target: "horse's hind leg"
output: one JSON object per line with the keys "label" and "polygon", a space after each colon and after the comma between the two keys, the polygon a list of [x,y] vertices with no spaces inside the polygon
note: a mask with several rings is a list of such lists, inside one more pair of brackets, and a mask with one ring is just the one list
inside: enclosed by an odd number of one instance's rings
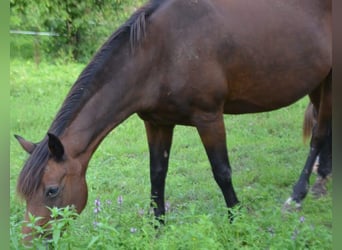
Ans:
{"label": "horse's hind leg", "polygon": [[297,209],[301,207],[301,202],[306,196],[308,192],[309,188],[309,180],[316,158],[321,152],[324,148],[327,141],[329,141],[329,136],[331,139],[332,127],[331,94],[331,80],[332,82],[331,70],[327,77],[321,84],[310,96],[311,101],[317,110],[318,110],[317,123],[313,130],[311,139],[310,144],[310,151],[306,161],[305,165],[297,182],[293,188],[293,192],[291,196],[286,202],[284,207],[287,211],[291,207],[290,205],[292,201],[295,201]]}
{"label": "horse's hind leg", "polygon": [[328,178],[332,171],[332,134],[330,133],[326,138],[323,146],[321,151],[319,155],[318,168],[317,172],[318,176],[316,179],[316,181],[312,187],[311,191],[316,198],[318,198],[326,194],[327,193],[326,186],[326,185]]}
{"label": "horse's hind leg", "polygon": [[172,140],[174,126],[160,126],[145,122],[145,126],[147,134],[148,143],[150,154],[150,170],[151,192],[152,206],[154,210],[155,217],[162,223],[164,222],[163,217],[165,213],[164,193],[165,187],[165,181],[167,173],[169,157]]}
{"label": "horse's hind leg", "polygon": [[[324,143],[322,148],[315,162],[313,171],[318,175],[314,184],[311,189],[312,194],[317,198],[321,197],[327,193],[326,186],[327,181],[329,176],[332,171],[332,136],[331,132],[329,135],[325,137]],[[307,137],[312,136],[314,126],[316,126],[317,122],[317,111],[314,107],[312,103],[310,102],[307,107],[304,117],[303,128],[303,134],[304,142]]]}
{"label": "horse's hind leg", "polygon": [[238,202],[233,186],[231,176],[231,168],[229,162],[226,143],[225,126],[224,128],[223,116],[221,115],[217,120],[195,125],[196,126],[207,153],[212,169],[214,177],[217,183],[221,189],[225,199],[227,207],[230,208],[237,204]]}

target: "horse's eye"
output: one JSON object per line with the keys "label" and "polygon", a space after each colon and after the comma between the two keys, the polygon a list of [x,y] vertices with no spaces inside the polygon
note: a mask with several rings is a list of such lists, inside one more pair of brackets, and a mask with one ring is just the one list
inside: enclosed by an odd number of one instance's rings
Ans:
{"label": "horse's eye", "polygon": [[59,187],[53,186],[55,187],[48,187],[46,193],[45,192],[46,197],[51,198],[53,198],[57,196],[59,192]]}

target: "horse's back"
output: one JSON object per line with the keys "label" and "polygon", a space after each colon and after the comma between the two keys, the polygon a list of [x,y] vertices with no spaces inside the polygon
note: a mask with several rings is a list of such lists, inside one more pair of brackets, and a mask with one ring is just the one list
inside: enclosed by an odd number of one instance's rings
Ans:
{"label": "horse's back", "polygon": [[210,0],[168,0],[151,18],[152,31],[154,27],[163,38],[158,38],[162,50],[161,54],[164,58],[160,70],[168,90],[176,95],[178,100],[191,98],[193,106],[198,105],[203,109],[222,105],[219,100],[223,100],[225,113],[243,113],[267,111],[279,108],[290,104],[313,91],[328,74],[331,68],[331,13],[318,4],[323,1],[294,1],[242,0],[236,1]]}

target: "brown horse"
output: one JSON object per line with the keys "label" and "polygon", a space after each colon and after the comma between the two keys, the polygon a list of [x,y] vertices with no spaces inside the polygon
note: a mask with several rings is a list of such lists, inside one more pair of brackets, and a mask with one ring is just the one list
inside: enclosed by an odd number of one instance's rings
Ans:
{"label": "brown horse", "polygon": [[[29,213],[42,217],[40,225],[49,221],[49,210],[45,207],[63,207],[72,203],[80,214],[87,202],[87,187],[85,177],[89,160],[105,136],[132,114],[137,113],[145,123],[150,154],[151,197],[156,206],[153,211],[159,219],[165,212],[164,203],[164,189],[173,132],[175,125],[189,125],[197,128],[211,165],[215,180],[221,189],[228,208],[234,207],[238,202],[232,183],[231,167],[228,158],[223,114],[238,114],[269,111],[289,105],[308,94],[317,111],[317,125],[312,134],[310,151],[303,170],[290,199],[299,204],[307,193],[309,177],[316,157],[320,152],[327,137],[331,136],[331,85],[332,59],[331,0],[231,0],[152,0],[132,15],[130,19],[111,36],[80,75],[70,91],[42,142],[35,144],[18,137],[19,142],[30,155],[19,176],[18,191],[27,203],[26,219]],[[23,227],[23,233],[29,233],[29,228]]]}

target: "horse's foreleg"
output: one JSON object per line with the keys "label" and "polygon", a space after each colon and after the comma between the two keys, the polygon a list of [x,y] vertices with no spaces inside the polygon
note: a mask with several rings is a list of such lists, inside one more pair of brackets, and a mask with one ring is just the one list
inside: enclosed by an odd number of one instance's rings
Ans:
{"label": "horse's foreleg", "polygon": [[164,192],[165,188],[165,181],[167,173],[169,157],[172,140],[173,130],[174,126],[159,126],[152,124],[148,122],[145,122],[145,126],[147,134],[148,143],[150,154],[150,169],[151,191],[151,206],[153,207],[156,218],[161,222],[163,222],[163,216],[165,213]]}
{"label": "horse's foreleg", "polygon": [[200,124],[196,126],[209,159],[212,169],[214,177],[221,190],[223,194],[228,208],[231,208],[238,203],[238,200],[233,187],[231,175],[231,168],[229,162],[226,141],[225,129],[222,115],[217,120]]}

